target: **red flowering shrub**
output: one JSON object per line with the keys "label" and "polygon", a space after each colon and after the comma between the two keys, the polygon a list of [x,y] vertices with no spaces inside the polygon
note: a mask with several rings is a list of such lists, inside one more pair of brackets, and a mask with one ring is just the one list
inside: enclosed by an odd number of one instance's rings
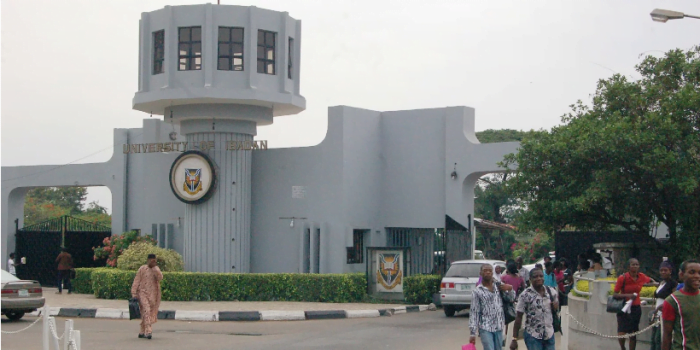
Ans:
{"label": "red flowering shrub", "polygon": [[156,246],[156,241],[150,236],[140,236],[138,232],[134,231],[130,231],[119,235],[115,235],[105,238],[102,243],[103,247],[93,247],[94,255],[94,260],[107,258],[107,266],[112,267],[116,267],[119,256],[133,243],[138,242],[145,242]]}
{"label": "red flowering shrub", "polygon": [[522,242],[511,245],[510,249],[515,257],[523,257],[525,263],[534,262],[538,260],[550,251],[554,249],[554,243],[551,237],[547,234],[543,232],[538,232],[529,243]]}

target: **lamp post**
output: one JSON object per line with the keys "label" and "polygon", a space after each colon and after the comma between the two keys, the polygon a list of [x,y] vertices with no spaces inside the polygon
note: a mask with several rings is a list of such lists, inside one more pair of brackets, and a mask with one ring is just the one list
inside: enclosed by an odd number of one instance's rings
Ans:
{"label": "lamp post", "polygon": [[685,14],[681,12],[674,11],[661,9],[654,9],[650,14],[653,21],[665,23],[669,20],[678,19],[682,19],[686,17],[691,18],[700,19],[700,16],[696,16]]}

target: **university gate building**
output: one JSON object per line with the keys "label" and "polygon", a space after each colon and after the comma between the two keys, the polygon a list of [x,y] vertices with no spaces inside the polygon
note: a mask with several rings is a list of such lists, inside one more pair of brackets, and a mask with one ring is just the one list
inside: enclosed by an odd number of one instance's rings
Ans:
{"label": "university gate building", "polygon": [[133,99],[133,108],[162,118],[144,118],[142,128],[114,130],[114,154],[108,162],[60,166],[38,166],[2,167],[2,260],[4,269],[10,252],[16,251],[15,219],[22,228],[24,197],[31,188],[51,186],[107,186],[112,192],[112,234],[135,230],[155,236],[159,245],[182,253],[187,271],[218,272],[279,272],[324,273],[365,272],[368,248],[394,247],[408,248],[405,258],[414,273],[432,273],[442,262],[470,258],[473,252],[473,189],[480,175],[502,171],[496,164],[506,154],[516,151],[518,143],[479,144],[474,132],[475,110],[466,106],[399,111],[376,111],[346,106],[329,107],[326,139],[314,147],[273,148],[274,142],[254,139],[258,126],[271,125],[277,117],[297,114],[305,109],[306,101],[300,90],[301,22],[282,12],[243,6],[205,4],[169,7],[143,14],[140,20],[138,89]]}

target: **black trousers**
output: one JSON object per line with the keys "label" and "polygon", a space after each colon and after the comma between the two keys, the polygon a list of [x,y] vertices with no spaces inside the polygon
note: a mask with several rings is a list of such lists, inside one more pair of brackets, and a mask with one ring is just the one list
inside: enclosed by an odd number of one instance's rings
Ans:
{"label": "black trousers", "polygon": [[72,288],[70,278],[70,270],[59,270],[58,273],[58,291],[61,293],[64,286],[69,292],[72,292]]}

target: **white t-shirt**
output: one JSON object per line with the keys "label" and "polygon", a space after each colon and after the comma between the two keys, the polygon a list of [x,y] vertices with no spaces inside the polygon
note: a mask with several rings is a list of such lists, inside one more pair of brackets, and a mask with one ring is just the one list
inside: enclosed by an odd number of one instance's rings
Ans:
{"label": "white t-shirt", "polygon": [[519,271],[520,278],[521,276],[525,282],[529,281],[529,272],[526,267],[522,267]]}
{"label": "white t-shirt", "polygon": [[8,259],[8,272],[13,275],[16,275],[15,263],[14,262],[12,258]]}
{"label": "white t-shirt", "polygon": [[[664,301],[664,299],[660,298],[656,298],[656,302],[655,305],[658,309],[658,307],[663,305]],[[656,290],[656,292],[660,291],[664,286],[666,283],[665,281],[661,281],[659,285]]]}
{"label": "white t-shirt", "polygon": [[603,269],[608,270],[609,270],[613,269],[613,265],[610,259],[603,257],[603,261],[602,265]]}

